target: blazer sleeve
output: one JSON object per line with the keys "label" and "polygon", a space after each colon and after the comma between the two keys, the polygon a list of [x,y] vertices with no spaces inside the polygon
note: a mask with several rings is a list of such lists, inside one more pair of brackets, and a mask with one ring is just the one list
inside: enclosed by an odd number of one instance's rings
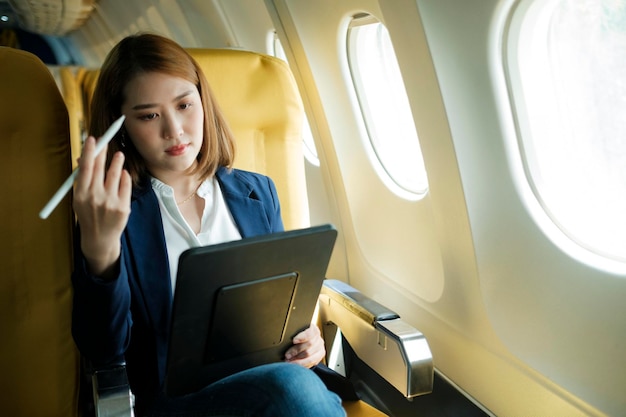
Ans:
{"label": "blazer sleeve", "polygon": [[81,353],[95,365],[104,365],[122,360],[130,339],[130,330],[132,323],[130,310],[131,298],[124,256],[126,251],[122,250],[119,275],[115,280],[106,281],[90,274],[87,269],[86,262],[80,248],[80,235],[78,231],[75,240],[74,270],[72,276],[73,290],[72,333],[77,346]]}

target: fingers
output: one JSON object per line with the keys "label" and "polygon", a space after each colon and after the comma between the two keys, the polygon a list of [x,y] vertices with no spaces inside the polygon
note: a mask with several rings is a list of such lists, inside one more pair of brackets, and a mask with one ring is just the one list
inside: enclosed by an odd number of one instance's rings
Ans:
{"label": "fingers", "polygon": [[74,195],[80,200],[82,196],[95,193],[114,195],[120,194],[126,196],[129,190],[129,183],[123,174],[124,170],[124,155],[120,152],[116,153],[113,157],[108,170],[105,171],[107,150],[107,146],[97,155],[95,155],[96,142],[94,137],[90,135],[85,142],[81,156],[78,160],[79,170],[74,191]]}
{"label": "fingers", "polygon": [[88,268],[92,274],[101,277],[114,278],[116,274],[115,270],[120,254],[120,239],[129,217],[131,204],[132,182],[130,175],[124,168],[124,153],[118,152],[114,155],[108,168],[106,168],[107,158],[107,145],[101,152],[96,155],[96,139],[90,135],[85,142],[81,156],[78,161],[79,169],[74,190],[73,206],[77,219],[81,226],[81,249],[86,260]]}
{"label": "fingers", "polygon": [[295,336],[292,341],[294,344],[298,344],[308,342],[306,341],[317,339],[315,338],[321,337],[321,333],[319,327],[312,325]]}
{"label": "fingers", "polygon": [[132,188],[132,181],[130,175],[124,168],[124,155],[120,151],[114,155],[108,168],[105,173],[106,157],[105,151],[95,157],[94,152],[95,141],[91,139],[86,142],[79,165],[80,170],[74,195],[74,210],[81,227],[81,248],[89,269],[91,273],[102,278],[108,277],[112,278],[116,277],[114,270],[120,255],[120,239],[129,217]]}
{"label": "fingers", "polygon": [[285,354],[285,360],[292,363],[295,363],[308,368],[318,364],[324,357],[326,353],[324,343],[319,328],[316,326],[310,326],[309,328],[301,332],[292,339],[294,344]]}
{"label": "fingers", "polygon": [[[124,184],[124,173],[128,173],[123,169],[124,163],[124,156],[121,152],[117,152],[113,157],[111,163],[104,180],[104,187],[108,195],[120,195],[124,194],[126,184]],[[94,168],[102,172],[104,171],[104,167],[100,168],[98,162]],[[94,182],[98,182],[98,178],[94,178]]]}
{"label": "fingers", "polygon": [[74,193],[79,195],[85,192],[85,191],[91,185],[93,169],[93,158],[95,150],[95,137],[90,136],[85,141],[81,155],[78,161],[79,172],[76,181]]}
{"label": "fingers", "polygon": [[130,207],[132,190],[132,180],[130,175],[127,170],[122,170],[122,177],[120,182],[119,193],[122,204],[127,207]]}
{"label": "fingers", "polygon": [[94,143],[93,158],[93,169],[91,181],[91,186],[100,186],[104,183],[106,162],[107,148],[106,146],[98,155],[95,155],[95,145]]}
{"label": "fingers", "polygon": [[106,216],[105,212],[123,214],[129,210],[132,190],[132,183],[130,175],[124,168],[124,154],[118,151],[113,157],[110,165],[105,173],[106,155],[99,155],[93,158],[89,147],[81,158],[80,170],[74,194],[74,207],[80,221],[81,213],[88,212],[92,213],[101,212],[100,216]]}
{"label": "fingers", "polygon": [[74,191],[73,207],[81,227],[81,233],[87,240],[84,245],[87,248],[94,248],[93,252],[100,249],[113,246],[125,226],[130,210],[130,204],[132,189],[132,182],[129,174],[124,168],[124,153],[118,152],[113,156],[110,166],[106,170],[106,148],[95,156],[96,141],[93,137],[89,137],[84,144],[83,151],[79,161],[79,171]]}
{"label": "fingers", "polygon": [[[105,173],[104,169],[106,164],[106,147],[97,155],[95,155],[96,145],[95,137],[91,136],[84,142],[82,154],[78,160],[79,171],[76,182],[75,193],[81,194],[91,187],[95,185],[97,186],[103,184]],[[123,166],[123,162],[120,168]]]}

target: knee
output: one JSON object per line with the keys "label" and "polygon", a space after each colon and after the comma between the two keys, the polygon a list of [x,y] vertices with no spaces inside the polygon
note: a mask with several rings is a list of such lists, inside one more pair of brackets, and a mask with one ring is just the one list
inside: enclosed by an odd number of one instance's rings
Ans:
{"label": "knee", "polygon": [[323,392],[327,389],[320,379],[310,370],[298,365],[285,363],[276,363],[263,366],[264,370],[263,375],[263,380],[267,385],[265,386],[275,392],[279,392],[285,396],[298,396],[302,392],[315,392],[319,391]]}
{"label": "knee", "polygon": [[275,399],[281,401],[285,407],[298,411],[298,416],[345,416],[339,397],[334,393],[328,390],[324,384],[314,372],[301,366],[287,363],[275,363],[277,364],[266,365],[264,382],[267,390],[273,392]]}
{"label": "knee", "polygon": [[284,363],[273,363],[275,364],[265,365],[264,379],[273,389],[283,391],[288,395],[290,391],[319,390],[326,389],[321,380],[310,370],[299,365]]}

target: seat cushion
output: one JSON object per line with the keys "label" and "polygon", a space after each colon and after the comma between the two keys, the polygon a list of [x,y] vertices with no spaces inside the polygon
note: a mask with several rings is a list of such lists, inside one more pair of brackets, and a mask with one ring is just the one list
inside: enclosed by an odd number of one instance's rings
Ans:
{"label": "seat cushion", "polygon": [[387,417],[387,415],[363,401],[344,401],[342,404],[346,412],[348,417]]}

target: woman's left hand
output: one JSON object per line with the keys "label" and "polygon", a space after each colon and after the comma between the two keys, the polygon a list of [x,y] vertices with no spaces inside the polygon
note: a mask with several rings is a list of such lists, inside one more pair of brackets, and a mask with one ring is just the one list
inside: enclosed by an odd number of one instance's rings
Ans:
{"label": "woman's left hand", "polygon": [[317,365],[324,357],[326,353],[325,348],[324,341],[321,335],[320,329],[315,325],[311,325],[310,327],[296,335],[292,340],[293,346],[286,351],[285,356],[285,361],[288,362],[298,364],[307,368]]}

